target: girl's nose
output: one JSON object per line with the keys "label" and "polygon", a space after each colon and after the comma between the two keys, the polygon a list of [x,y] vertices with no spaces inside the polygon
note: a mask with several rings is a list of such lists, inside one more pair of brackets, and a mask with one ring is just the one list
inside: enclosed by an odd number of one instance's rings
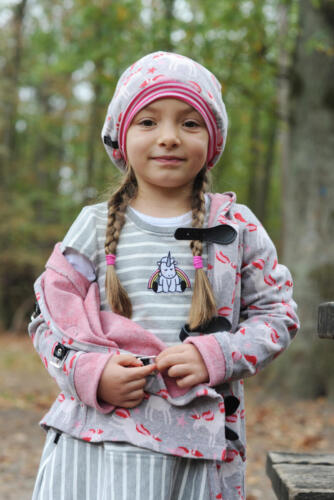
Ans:
{"label": "girl's nose", "polygon": [[160,134],[159,135],[158,142],[160,146],[164,146],[168,148],[172,148],[179,145],[180,144],[180,140],[177,128],[175,125],[171,124],[165,124],[161,126]]}

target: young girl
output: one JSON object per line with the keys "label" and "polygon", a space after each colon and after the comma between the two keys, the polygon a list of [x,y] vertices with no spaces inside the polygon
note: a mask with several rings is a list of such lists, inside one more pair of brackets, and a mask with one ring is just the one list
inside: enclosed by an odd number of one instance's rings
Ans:
{"label": "young girl", "polygon": [[61,243],[57,245],[35,287],[38,306],[28,330],[45,365],[60,387],[61,393],[42,422],[47,437],[33,495],[33,499],[182,499],[187,500],[222,499],[244,499],[245,421],[243,378],[255,374],[287,347],[298,328],[290,273],[278,263],[275,248],[262,226],[247,207],[237,204],[234,193],[207,194],[208,172],[220,158],[226,142],[227,117],[218,80],[201,65],[181,55],[157,51],[144,57],[123,72],[109,107],[102,133],[103,142],[113,163],[124,172],[123,182],[107,202],[84,208]]}

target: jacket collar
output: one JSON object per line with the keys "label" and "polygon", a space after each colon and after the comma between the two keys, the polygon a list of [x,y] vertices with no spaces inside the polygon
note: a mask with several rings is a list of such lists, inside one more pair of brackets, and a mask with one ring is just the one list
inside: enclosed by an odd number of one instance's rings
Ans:
{"label": "jacket collar", "polygon": [[210,227],[221,223],[218,219],[221,217],[225,217],[231,207],[236,201],[236,194],[233,192],[226,192],[221,194],[219,193],[208,193],[211,201],[209,218],[208,225]]}

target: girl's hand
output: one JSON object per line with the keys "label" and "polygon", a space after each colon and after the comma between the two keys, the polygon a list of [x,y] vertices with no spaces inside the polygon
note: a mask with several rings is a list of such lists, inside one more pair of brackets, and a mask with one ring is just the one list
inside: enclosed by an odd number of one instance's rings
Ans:
{"label": "girl's hand", "polygon": [[97,393],[99,399],[109,404],[126,408],[132,408],[140,404],[144,397],[144,387],[146,383],[146,377],[156,369],[156,365],[152,364],[145,366],[135,357],[129,354],[122,354],[112,356],[107,363],[102,373],[99,383]]}
{"label": "girl's hand", "polygon": [[192,387],[192,386],[210,381],[208,371],[201,355],[197,348],[191,343],[172,346],[167,348],[158,355],[156,359],[156,364],[157,368],[161,373],[166,369],[169,376],[177,378],[176,383],[180,388]]}

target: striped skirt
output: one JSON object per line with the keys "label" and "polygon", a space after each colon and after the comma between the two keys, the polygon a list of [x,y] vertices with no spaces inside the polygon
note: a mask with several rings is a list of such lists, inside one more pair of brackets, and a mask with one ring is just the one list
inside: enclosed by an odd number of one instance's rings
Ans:
{"label": "striped skirt", "polygon": [[213,462],[197,459],[190,459],[161,454],[125,443],[89,443],[64,434],[59,434],[51,428],[48,432],[33,493],[32,500],[209,500],[215,498],[230,500],[245,498],[243,489],[244,469],[242,462],[227,474],[230,464],[225,464],[220,468]]}

